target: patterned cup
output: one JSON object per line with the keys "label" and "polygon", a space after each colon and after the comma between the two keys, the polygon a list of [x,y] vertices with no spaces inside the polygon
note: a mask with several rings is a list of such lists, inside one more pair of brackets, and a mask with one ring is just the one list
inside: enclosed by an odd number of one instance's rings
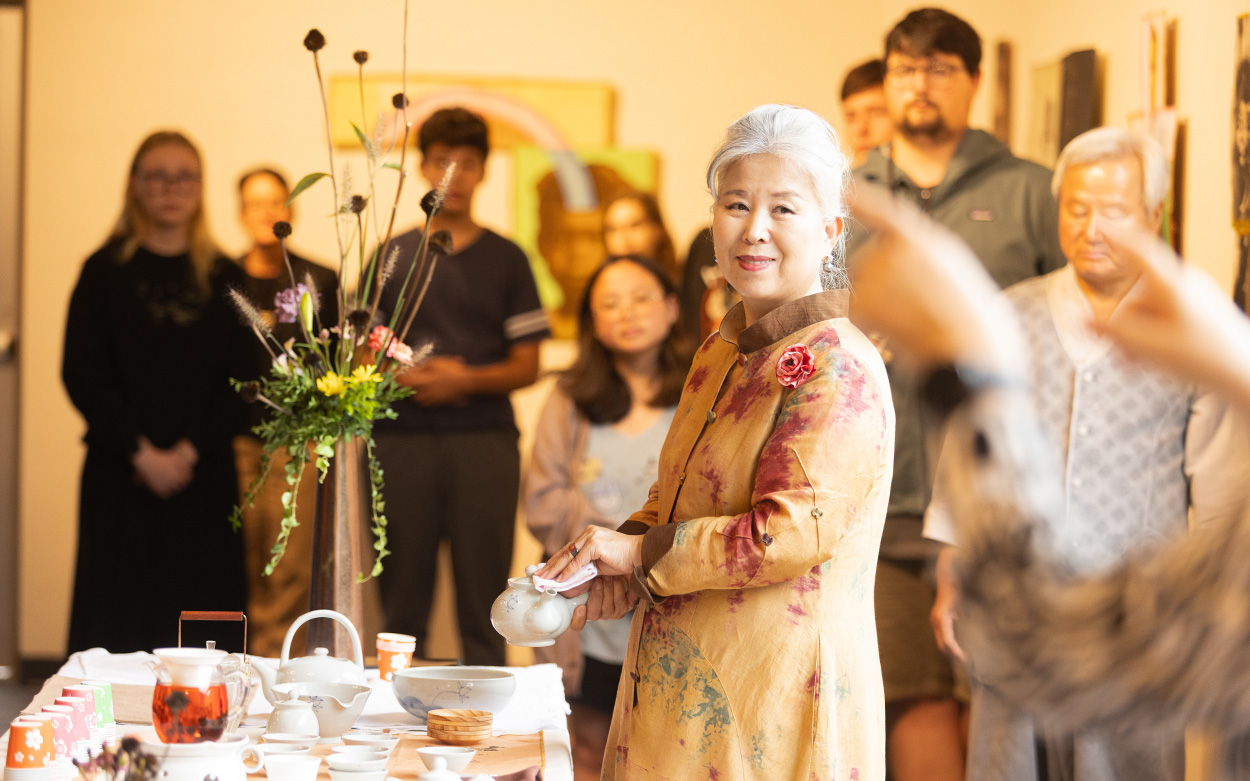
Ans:
{"label": "patterned cup", "polygon": [[101,707],[96,701],[97,692],[94,687],[80,684],[63,687],[62,695],[66,697],[79,697],[87,701],[87,708],[86,715],[93,745],[100,739],[100,725],[99,718]]}
{"label": "patterned cup", "polygon": [[391,633],[379,633],[376,640],[377,644],[378,665],[380,678],[386,681],[392,681],[394,671],[408,668],[411,664],[416,645],[416,638],[410,635]]}
{"label": "patterned cup", "polygon": [[111,684],[100,681],[83,681],[80,685],[94,689],[94,699],[96,711],[96,724],[104,743],[111,744],[115,742],[116,727],[113,712],[112,693]]}
{"label": "patterned cup", "polygon": [[50,722],[20,718],[11,722],[6,764],[6,768],[17,769],[36,769],[51,768],[55,760],[53,728]]}
{"label": "patterned cup", "polygon": [[74,754],[76,758],[84,758],[87,751],[97,749],[92,745],[91,732],[87,715],[87,701],[81,697],[55,697],[54,704],[70,707],[75,724],[75,731],[77,738],[77,750]]}
{"label": "patterned cup", "polygon": [[[72,760],[76,743],[72,716],[68,709],[61,710],[64,706],[53,706],[44,706],[43,715],[50,716],[53,728],[55,749],[58,763],[71,772],[73,771]],[[55,707],[59,710],[50,710]]]}
{"label": "patterned cup", "polygon": [[[67,781],[75,774],[71,758],[68,752],[68,745],[57,735],[57,721],[67,726],[69,719],[69,714],[40,712],[33,714],[24,714],[20,718],[25,721],[35,721],[46,722],[52,726],[53,738],[53,761],[50,767],[52,781]],[[63,730],[68,729],[64,725]]]}

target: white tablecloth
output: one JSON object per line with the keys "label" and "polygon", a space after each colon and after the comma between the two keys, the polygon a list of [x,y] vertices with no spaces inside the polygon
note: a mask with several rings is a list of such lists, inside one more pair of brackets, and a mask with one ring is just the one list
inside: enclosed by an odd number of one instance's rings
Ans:
{"label": "white tablecloth", "polygon": [[[571,712],[565,699],[560,669],[552,663],[527,667],[494,668],[514,673],[517,684],[515,694],[506,708],[493,718],[494,734],[529,734],[543,730],[547,753],[547,781],[572,781],[572,774],[566,716]],[[149,653],[111,654],[103,649],[97,648],[73,654],[59,671],[60,675],[129,684],[154,685],[155,677],[145,662],[157,659]],[[416,720],[399,706],[390,683],[381,681],[375,668],[366,668],[366,679],[373,692],[356,726],[382,728],[411,728],[415,731],[422,731]],[[240,731],[256,735],[262,732],[272,707],[261,693],[259,678],[253,678],[257,691]],[[269,663],[276,668],[278,660],[268,659]]]}
{"label": "white tablecloth", "polygon": [[[528,667],[495,668],[513,673],[516,678],[516,691],[508,706],[494,717],[495,734],[527,734],[543,730],[566,730],[569,707],[565,700],[560,669],[553,663]],[[61,675],[122,683],[154,685],[154,676],[144,662],[157,660],[149,653],[111,654],[103,649],[98,648],[73,654],[59,671]],[[390,683],[381,681],[375,668],[366,668],[366,677],[372,693],[356,726],[386,728],[417,727],[417,721],[399,706]],[[259,677],[253,676],[257,692],[252,702],[245,725],[264,725],[272,708],[260,690]],[[277,669],[277,659],[266,659],[267,663]]]}

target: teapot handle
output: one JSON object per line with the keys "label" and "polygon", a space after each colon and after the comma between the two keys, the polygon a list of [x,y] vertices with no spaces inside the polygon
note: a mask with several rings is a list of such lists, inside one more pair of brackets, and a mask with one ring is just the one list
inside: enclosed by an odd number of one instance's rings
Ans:
{"label": "teapot handle", "polygon": [[298,617],[288,630],[284,639],[281,651],[280,664],[284,664],[289,661],[290,657],[289,653],[291,644],[298,628],[308,621],[315,618],[331,618],[343,625],[350,637],[354,654],[354,658],[363,675],[364,667],[364,660],[361,642],[358,632],[348,617],[336,611],[325,609],[320,609],[308,612]]}

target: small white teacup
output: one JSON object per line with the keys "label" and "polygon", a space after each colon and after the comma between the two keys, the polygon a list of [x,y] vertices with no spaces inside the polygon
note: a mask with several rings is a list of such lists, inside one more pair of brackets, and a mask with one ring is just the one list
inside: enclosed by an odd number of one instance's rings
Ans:
{"label": "small white teacup", "polygon": [[388,763],[388,758],[384,756],[335,753],[331,753],[325,757],[327,763],[332,770],[361,772],[370,771],[385,771]]}
{"label": "small white teacup", "polygon": [[461,772],[474,757],[476,750],[468,747],[443,746],[418,747],[417,752],[427,768],[431,770],[435,770],[435,757],[443,757],[447,764],[447,769],[453,772]]}
{"label": "small white teacup", "polygon": [[321,759],[317,757],[285,753],[266,754],[264,764],[267,777],[273,781],[315,781],[321,764]]}

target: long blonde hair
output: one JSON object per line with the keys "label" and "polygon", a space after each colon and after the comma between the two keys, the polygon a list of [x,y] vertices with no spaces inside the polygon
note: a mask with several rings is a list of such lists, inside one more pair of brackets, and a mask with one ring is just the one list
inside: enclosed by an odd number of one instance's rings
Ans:
{"label": "long blonde hair", "polygon": [[[111,238],[120,242],[117,257],[120,262],[129,262],[150,231],[150,224],[134,192],[133,179],[138,173],[140,161],[150,150],[167,145],[179,145],[190,151],[195,157],[203,176],[203,160],[198,148],[182,133],[175,131],[156,131],[144,139],[133,157],[125,190],[123,210]],[[189,251],[196,283],[206,293],[210,288],[210,277],[214,263],[221,254],[209,232],[203,206],[202,193],[191,221],[189,243]]]}

